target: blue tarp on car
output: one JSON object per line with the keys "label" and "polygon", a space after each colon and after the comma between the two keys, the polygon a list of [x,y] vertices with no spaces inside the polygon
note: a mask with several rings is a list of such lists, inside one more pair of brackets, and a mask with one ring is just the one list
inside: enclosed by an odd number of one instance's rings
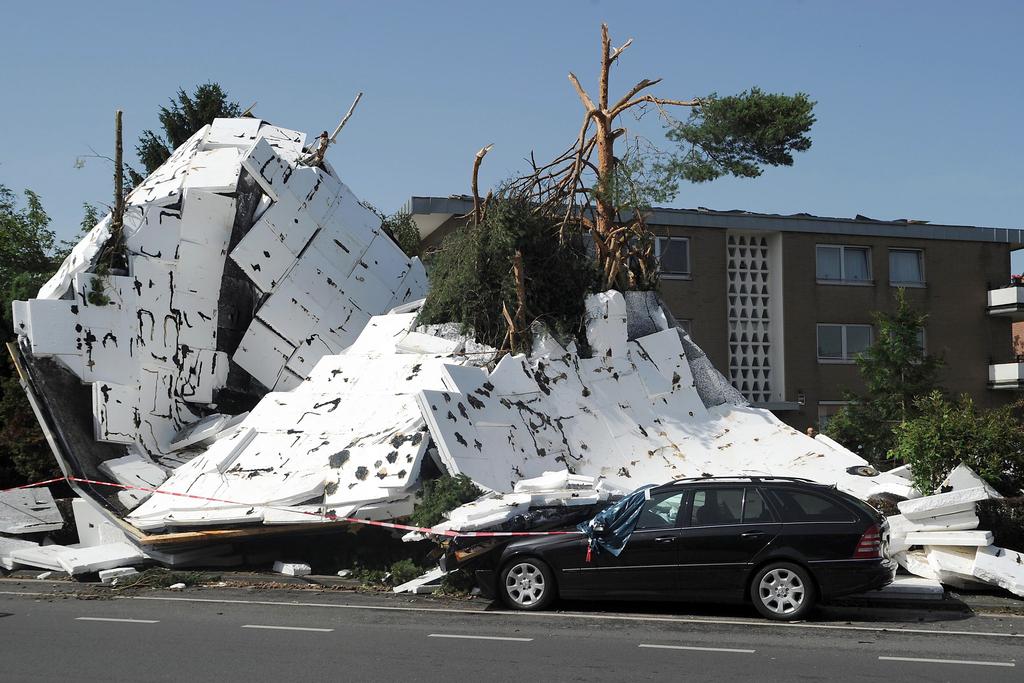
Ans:
{"label": "blue tarp on car", "polygon": [[[645,503],[649,498],[653,485],[647,485],[636,490],[601,512],[592,519],[578,525],[577,529],[589,538],[589,547],[604,550],[617,557],[623,550],[637,523]],[[601,533],[596,530],[603,527]]]}

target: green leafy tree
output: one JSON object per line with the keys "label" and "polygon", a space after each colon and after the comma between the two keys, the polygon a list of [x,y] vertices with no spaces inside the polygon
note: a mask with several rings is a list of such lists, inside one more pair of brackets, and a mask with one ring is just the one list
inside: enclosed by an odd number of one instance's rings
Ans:
{"label": "green leafy tree", "polygon": [[408,257],[421,256],[421,243],[419,231],[410,213],[399,211],[383,219],[383,227]]}
{"label": "green leafy tree", "polygon": [[1020,417],[1021,405],[1006,406],[990,410],[979,410],[968,395],[963,395],[955,402],[945,399],[939,391],[933,391],[915,402],[915,415],[896,426],[891,457],[911,465],[915,486],[924,493],[936,491],[943,479],[960,463],[966,464],[996,489],[1007,495],[1018,495],[1024,485],[1024,424]]}
{"label": "green leafy tree", "polygon": [[[19,205],[16,195],[6,187],[0,185],[0,306],[2,310],[3,329],[0,338],[5,343],[14,340],[11,301],[32,298],[58,265],[54,251],[55,236],[39,196],[30,190],[24,192],[24,206]],[[4,348],[0,362],[0,488],[50,476],[57,472],[57,467],[24,394],[11,360]]]}
{"label": "green leafy tree", "polygon": [[848,393],[846,397],[850,404],[842,408],[828,423],[827,433],[875,465],[883,464],[895,442],[894,431],[897,425],[916,415],[918,400],[938,389],[938,372],[943,364],[942,360],[925,352],[920,342],[927,316],[914,310],[906,300],[904,289],[897,290],[897,306],[894,314],[875,313],[874,317],[877,330],[877,338],[867,350],[855,359],[866,388],[864,395]]}
{"label": "green leafy tree", "polygon": [[409,519],[411,524],[422,527],[431,527],[443,521],[445,513],[474,500],[481,496],[483,492],[466,476],[461,474],[454,477],[447,475],[434,479],[425,481],[416,506]]}
{"label": "green leafy tree", "polygon": [[[581,240],[560,240],[558,232],[558,218],[535,210],[534,206],[523,197],[509,197],[502,194],[491,199],[481,224],[466,226],[452,233],[432,256],[430,289],[418,320],[422,324],[457,322],[474,332],[478,341],[499,348],[511,348],[515,352],[528,350],[506,337],[510,330],[509,317],[523,313],[515,328],[524,332],[534,320],[542,322],[558,336],[571,339],[582,329],[585,295],[594,289],[597,278],[593,262],[587,256]],[[515,261],[520,260],[524,298],[520,303]]]}
{"label": "green leafy tree", "polygon": [[179,89],[175,98],[170,99],[170,107],[160,107],[159,118],[162,130],[162,135],[150,130],[144,131],[136,148],[137,155],[145,168],[147,174],[154,171],[169,158],[173,150],[185,142],[195,133],[216,118],[238,117],[242,112],[237,102],[230,101],[227,94],[219,84],[211,82],[198,86],[191,96],[183,89]]}
{"label": "green leafy tree", "polygon": [[33,273],[48,272],[52,269],[55,234],[49,227],[50,219],[43,207],[39,196],[31,190],[25,190],[25,207],[19,207],[15,194],[7,187],[0,185],[0,289],[5,289],[15,275],[26,272]]}

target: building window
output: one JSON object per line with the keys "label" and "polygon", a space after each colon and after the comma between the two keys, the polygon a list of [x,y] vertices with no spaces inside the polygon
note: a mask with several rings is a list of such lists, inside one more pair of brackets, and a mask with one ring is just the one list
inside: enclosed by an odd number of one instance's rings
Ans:
{"label": "building window", "polygon": [[820,401],[818,404],[818,432],[826,432],[829,421],[845,406],[849,404],[847,401]]}
{"label": "building window", "polygon": [[915,249],[889,249],[890,284],[900,286],[925,286],[923,251]]}
{"label": "building window", "polygon": [[830,283],[870,283],[872,278],[871,267],[870,248],[864,247],[829,245],[817,245],[816,250],[816,276],[818,281]]}
{"label": "building window", "polygon": [[655,256],[658,262],[660,275],[677,276],[690,276],[691,272],[690,265],[690,239],[685,237],[657,237],[655,243]]}
{"label": "building window", "polygon": [[817,356],[819,361],[832,362],[853,362],[857,354],[864,352],[872,344],[872,329],[871,325],[817,324]]}
{"label": "building window", "polygon": [[917,330],[917,344],[923,354],[927,354],[926,345],[926,341],[925,330],[923,327]]}

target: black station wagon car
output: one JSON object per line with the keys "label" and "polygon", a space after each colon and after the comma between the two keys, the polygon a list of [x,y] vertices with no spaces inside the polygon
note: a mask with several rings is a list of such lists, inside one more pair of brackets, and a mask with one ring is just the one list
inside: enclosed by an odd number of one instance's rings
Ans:
{"label": "black station wagon car", "polygon": [[514,609],[540,610],[559,597],[575,599],[637,599],[735,602],[749,600],[762,615],[770,619],[791,620],[803,618],[818,600],[880,588],[892,582],[896,566],[887,556],[888,528],[884,516],[867,504],[835,488],[800,479],[768,477],[686,479],[648,489],[631,534],[617,556],[590,542],[605,532],[600,523],[590,523],[590,536],[581,533],[535,537],[509,543],[492,569],[475,572],[483,593],[499,596]]}

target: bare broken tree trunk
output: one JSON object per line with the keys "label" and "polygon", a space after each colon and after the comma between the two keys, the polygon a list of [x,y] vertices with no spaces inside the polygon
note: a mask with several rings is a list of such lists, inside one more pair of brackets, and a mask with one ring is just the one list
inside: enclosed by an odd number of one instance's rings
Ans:
{"label": "bare broken tree trunk", "polygon": [[478,188],[478,173],[484,157],[493,147],[493,143],[487,145],[479,150],[476,154],[473,165],[471,186],[473,195],[474,209],[474,222],[477,226],[483,221],[483,209],[480,198]]}
{"label": "bare broken tree trunk", "polygon": [[[586,110],[574,151],[574,161],[570,166],[551,171],[565,160],[565,154],[550,165],[536,169],[532,180],[536,183],[551,182],[556,190],[548,201],[563,201],[571,206],[575,205],[575,195],[581,193],[592,198],[594,206],[592,225],[588,226],[591,231],[604,280],[603,287],[630,289],[650,282],[654,272],[653,253],[641,243],[649,242],[649,235],[641,217],[635,214],[640,207],[622,207],[617,205],[615,140],[626,132],[624,128],[615,128],[615,119],[627,110],[643,103],[653,104],[661,109],[666,105],[691,107],[700,106],[700,99],[686,101],[665,99],[639,93],[662,81],[645,79],[635,85],[616,103],[610,104],[608,91],[611,67],[622,53],[632,44],[632,38],[613,50],[606,24],[602,24],[602,33],[598,101],[596,105],[571,71],[569,78]],[[619,214],[623,208],[634,210],[633,222],[627,226],[618,226]],[[592,188],[581,187],[581,175],[589,169],[596,177]],[[597,165],[590,164],[589,158],[596,147]],[[595,134],[587,136],[592,124]]]}
{"label": "bare broken tree trunk", "polygon": [[114,170],[114,200],[110,230],[119,243],[123,228],[124,205],[123,166],[122,119],[122,110],[115,110],[115,147]]}

